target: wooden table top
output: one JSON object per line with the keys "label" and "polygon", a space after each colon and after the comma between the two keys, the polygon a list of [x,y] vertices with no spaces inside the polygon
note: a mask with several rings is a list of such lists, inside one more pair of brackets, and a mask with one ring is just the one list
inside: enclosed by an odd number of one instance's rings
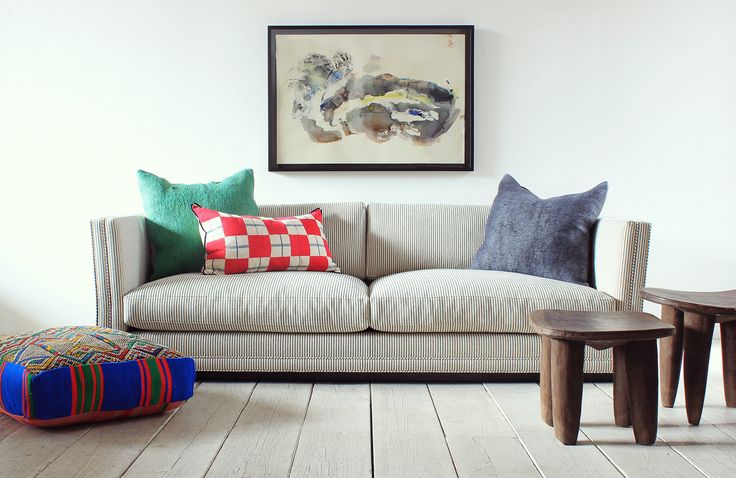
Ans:
{"label": "wooden table top", "polygon": [[675,334],[675,328],[671,325],[661,321],[651,314],[640,312],[599,311],[536,310],[530,316],[530,322],[532,327],[538,334],[552,338],[564,340],[583,341],[619,341],[647,340],[670,336]]}
{"label": "wooden table top", "polygon": [[640,290],[641,296],[648,301],[664,305],[668,305],[684,311],[699,313],[698,314],[736,316],[736,290],[732,290],[712,292],[698,292],[682,291],[658,288],[653,288],[647,287]]}

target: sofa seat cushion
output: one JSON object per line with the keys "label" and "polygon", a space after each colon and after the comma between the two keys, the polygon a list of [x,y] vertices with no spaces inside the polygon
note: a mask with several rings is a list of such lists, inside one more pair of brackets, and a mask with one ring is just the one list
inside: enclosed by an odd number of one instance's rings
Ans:
{"label": "sofa seat cushion", "polygon": [[125,323],[132,327],[144,330],[189,331],[217,331],[331,333],[355,332],[367,329],[369,321],[367,286],[361,279],[347,275],[321,272],[283,271],[219,276],[196,274],[182,274],[153,281],[133,290],[124,297]]}
{"label": "sofa seat cushion", "polygon": [[528,314],[537,309],[589,310],[615,310],[619,307],[617,299],[590,287],[549,279],[509,272],[477,270],[430,269],[389,275],[376,280],[370,285],[371,317],[371,328],[385,332],[424,332],[428,333],[449,332],[534,333],[528,323]]}

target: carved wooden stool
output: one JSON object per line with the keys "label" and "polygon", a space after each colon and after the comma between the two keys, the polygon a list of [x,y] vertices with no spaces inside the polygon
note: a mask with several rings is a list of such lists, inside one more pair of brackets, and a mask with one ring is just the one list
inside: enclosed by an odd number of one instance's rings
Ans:
{"label": "carved wooden stool", "polygon": [[541,411],[543,420],[555,429],[555,434],[559,441],[566,445],[576,445],[580,422],[583,382],[584,345],[588,345],[600,350],[613,347],[614,363],[614,417],[617,426],[633,426],[636,443],[647,445],[654,443],[657,429],[657,339],[674,335],[675,328],[650,314],[635,312],[580,312],[556,310],[537,310],[530,315],[530,322],[533,328],[542,338],[540,385]]}
{"label": "carved wooden stool", "polygon": [[643,288],[640,295],[647,300],[662,305],[662,320],[675,326],[676,330],[675,336],[662,341],[660,345],[660,362],[662,381],[661,393],[663,406],[670,408],[674,405],[677,391],[681,366],[684,361],[685,400],[688,422],[693,425],[698,425],[702,415],[706,386],[712,338],[715,324],[720,322],[723,365],[723,375],[726,403],[727,407],[736,407],[736,290],[717,292],[690,292],[653,288]]}

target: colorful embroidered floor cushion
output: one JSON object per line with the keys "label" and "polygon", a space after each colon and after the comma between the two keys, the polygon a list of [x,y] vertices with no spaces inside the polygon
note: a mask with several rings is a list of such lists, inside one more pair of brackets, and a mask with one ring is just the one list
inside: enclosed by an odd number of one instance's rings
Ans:
{"label": "colorful embroidered floor cushion", "polygon": [[121,331],[95,327],[63,327],[47,329],[36,333],[11,336],[0,339],[0,411],[21,422],[37,426],[57,426],[77,423],[151,414],[179,407],[192,396],[195,377],[195,365],[193,359],[184,357],[174,350],[158,345]]}
{"label": "colorful embroidered floor cushion", "polygon": [[271,271],[317,271],[340,272],[332,257],[323,229],[321,209],[316,209],[308,214],[298,216],[275,218],[232,215],[205,208],[193,203],[192,208],[200,223],[202,239],[205,249],[205,262],[202,270],[203,274],[229,274]]}

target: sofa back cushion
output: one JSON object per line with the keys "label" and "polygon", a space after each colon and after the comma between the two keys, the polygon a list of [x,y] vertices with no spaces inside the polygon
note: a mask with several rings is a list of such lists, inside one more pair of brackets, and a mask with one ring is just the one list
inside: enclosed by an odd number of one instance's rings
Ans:
{"label": "sofa back cushion", "polygon": [[366,276],[370,280],[390,274],[414,270],[438,268],[456,269],[467,268],[483,240],[485,224],[490,210],[490,206],[467,205],[412,204],[369,204],[367,210],[368,227],[367,240]]}
{"label": "sofa back cushion", "polygon": [[260,215],[271,217],[293,216],[305,214],[317,208],[322,209],[324,232],[331,250],[333,260],[343,273],[362,279],[366,279],[366,208],[364,204],[359,202],[351,202],[347,203],[319,203],[259,205]]}

